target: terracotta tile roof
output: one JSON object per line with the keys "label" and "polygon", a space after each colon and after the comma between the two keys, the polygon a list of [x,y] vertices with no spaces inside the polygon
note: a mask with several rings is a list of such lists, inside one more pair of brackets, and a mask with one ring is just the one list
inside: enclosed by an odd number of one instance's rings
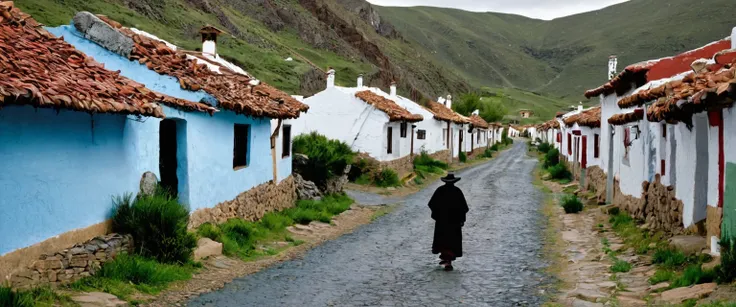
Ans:
{"label": "terracotta tile roof", "polygon": [[[708,83],[723,81],[721,74],[729,74],[719,70],[725,66],[730,65],[736,62],[736,51],[732,50],[725,50],[718,53],[714,56],[714,63],[701,68],[701,74],[691,73],[686,76],[681,80],[671,81],[657,87],[650,89],[641,91],[622,99],[618,103],[619,107],[626,108],[643,105],[647,102],[659,99],[665,97],[678,100],[687,98],[692,96],[694,92],[703,90]],[[701,78],[701,80],[694,80],[697,78]]]}
{"label": "terracotta tile roof", "polygon": [[382,111],[388,115],[390,121],[397,121],[418,122],[424,120],[421,115],[411,113],[397,104],[393,101],[368,90],[360,91],[355,94],[356,97]]}
{"label": "terracotta tile roof", "polygon": [[683,80],[669,83],[664,86],[664,95],[656,100],[647,110],[647,116],[649,120],[654,122],[663,121],[671,122],[682,121],[688,122],[692,114],[708,110],[713,110],[731,106],[736,96],[736,61],[732,61],[726,68],[716,72],[712,71],[706,71],[686,76]]}
{"label": "terracotta tile roof", "polygon": [[434,101],[429,101],[427,104],[427,109],[433,114],[435,119],[446,121],[450,121],[456,123],[461,124],[468,123],[464,119],[459,116],[459,114],[448,108],[442,104]]}
{"label": "terracotta tile roof", "polygon": [[[145,65],[150,69],[160,74],[176,77],[183,89],[194,91],[203,90],[213,96],[218,100],[220,107],[241,114],[260,117],[283,118],[297,118],[300,113],[308,111],[308,105],[302,103],[287,94],[253,78],[210,60],[196,52],[170,48],[165,42],[149,37],[138,34],[130,29],[126,28],[104,16],[97,16],[120,32],[133,39],[134,47],[128,58]],[[217,72],[209,68],[213,65],[217,66]]]}
{"label": "terracotta tile roof", "polygon": [[469,119],[471,124],[477,128],[489,129],[489,124],[482,118],[479,116],[475,114],[474,114],[469,117]]}
{"label": "terracotta tile roof", "polygon": [[616,114],[612,116],[608,119],[608,123],[614,125],[618,125],[618,126],[642,120],[644,116],[644,109],[637,109],[632,112],[626,113]]}
{"label": "terracotta tile roof", "polygon": [[563,120],[567,126],[573,126],[576,122],[579,126],[594,127],[592,128],[600,127],[601,123],[601,107],[595,107],[583,111],[579,113],[568,117]]}
{"label": "terracotta tile roof", "polygon": [[553,120],[550,120],[537,126],[537,129],[544,131],[551,129],[558,129],[560,126],[559,122],[555,119],[551,119]]}
{"label": "terracotta tile roof", "polygon": [[634,64],[627,67],[621,73],[605,84],[595,89],[589,90],[585,92],[585,97],[590,98],[605,94],[607,95],[615,92],[620,95],[631,89],[631,83],[636,83],[638,87],[644,85],[646,82],[666,78],[688,70],[693,61],[702,58],[711,58],[719,51],[730,48],[730,40],[724,39],[706,45],[702,47],[679,54],[675,56]]}
{"label": "terracotta tile roof", "polygon": [[0,2],[0,107],[5,104],[17,104],[48,108],[68,109],[93,113],[114,113],[142,115],[163,118],[164,114],[158,102],[176,107],[211,112],[216,110],[203,104],[190,102],[153,92],[141,84],[121,76],[118,72],[110,71],[63,40],[46,31],[33,18],[14,7],[12,2]]}

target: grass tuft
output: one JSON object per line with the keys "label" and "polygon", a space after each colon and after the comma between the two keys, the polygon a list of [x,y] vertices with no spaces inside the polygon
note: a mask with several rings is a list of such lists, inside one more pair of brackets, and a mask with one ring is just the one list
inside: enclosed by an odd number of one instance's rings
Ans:
{"label": "grass tuft", "polygon": [[577,196],[570,194],[565,194],[560,200],[560,205],[564,208],[565,212],[566,213],[570,214],[571,213],[577,213],[583,210],[583,204],[577,197]]}
{"label": "grass tuft", "polygon": [[618,273],[622,273],[629,272],[632,268],[632,264],[623,260],[617,259],[616,258],[614,264],[610,267],[611,272]]}
{"label": "grass tuft", "polygon": [[69,296],[60,294],[56,292],[49,287],[39,287],[27,290],[14,290],[8,287],[0,286],[0,306],[15,307],[51,306],[76,306]]}

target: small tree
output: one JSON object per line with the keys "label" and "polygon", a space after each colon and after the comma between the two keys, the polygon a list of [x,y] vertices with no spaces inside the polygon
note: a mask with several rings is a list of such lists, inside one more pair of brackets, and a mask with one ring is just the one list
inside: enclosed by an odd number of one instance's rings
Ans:
{"label": "small tree", "polygon": [[318,186],[324,186],[329,179],[341,175],[345,168],[353,162],[355,154],[346,143],[329,139],[325,136],[315,132],[305,135],[300,135],[294,138],[293,143],[293,152],[303,154],[309,158],[307,164],[300,169],[302,176],[307,180],[315,182]]}

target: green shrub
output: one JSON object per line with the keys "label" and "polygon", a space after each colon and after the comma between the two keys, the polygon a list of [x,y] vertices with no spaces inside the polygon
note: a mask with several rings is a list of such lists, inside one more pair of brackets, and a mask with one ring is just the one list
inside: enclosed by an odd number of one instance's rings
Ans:
{"label": "green shrub", "polygon": [[357,184],[364,185],[368,185],[372,182],[370,174],[365,173],[363,174],[362,174],[356,179],[353,181]]}
{"label": "green shrub", "polygon": [[623,273],[628,272],[632,269],[632,265],[629,263],[623,260],[617,259],[616,258],[614,264],[610,267],[611,272],[618,273]]}
{"label": "green shrub", "polygon": [[120,233],[132,235],[136,249],[136,253],[142,256],[153,258],[164,263],[186,263],[190,261],[193,249],[196,245],[196,235],[187,232],[187,226],[189,219],[189,210],[174,198],[159,190],[153,195],[140,195],[133,200],[130,194],[116,198],[112,218],[113,231]]}
{"label": "green shrub", "polygon": [[716,275],[714,271],[710,270],[703,270],[700,264],[695,264],[687,267],[681,275],[671,283],[670,287],[673,288],[684,287],[704,283],[708,283],[713,281],[716,279]]}
{"label": "green shrub", "polygon": [[197,230],[197,234],[201,237],[210,239],[217,242],[222,242],[222,232],[219,227],[216,226],[210,223],[205,223],[200,226]]}
{"label": "green shrub", "polygon": [[285,229],[289,226],[294,224],[294,221],[289,217],[280,213],[272,212],[267,213],[261,218],[260,223],[266,228],[272,231],[281,231]]}
{"label": "green shrub", "polygon": [[500,148],[500,143],[497,143],[495,144],[490,147],[491,151],[498,151]]}
{"label": "green shrub", "polygon": [[493,154],[493,152],[490,148],[486,148],[481,156],[481,157],[486,158],[492,158]]}
{"label": "green shrub", "polygon": [[460,152],[459,155],[459,161],[463,163],[466,163],[467,161],[467,156],[465,152]]}
{"label": "green shrub", "polygon": [[376,186],[385,188],[388,187],[396,187],[402,185],[397,173],[393,170],[387,168],[374,175],[373,181]]}
{"label": "green shrub", "polygon": [[687,258],[683,252],[674,249],[668,248],[661,248],[656,250],[652,258],[652,263],[661,265],[667,268],[675,268],[679,267],[683,265],[687,262]]}
{"label": "green shrub", "polygon": [[432,158],[428,153],[424,151],[414,159],[413,163],[414,167],[423,166],[433,168],[437,168],[443,170],[450,168],[448,164],[438,160]]}
{"label": "green shrub", "polygon": [[51,306],[57,306],[61,303],[64,305],[73,305],[69,296],[58,294],[48,287],[41,287],[25,290],[14,290],[8,287],[0,286],[0,306],[15,307]]}
{"label": "green shrub", "polygon": [[583,204],[577,197],[577,196],[570,194],[565,194],[560,200],[560,204],[564,209],[566,213],[577,213],[583,210]]}
{"label": "green shrub", "polygon": [[293,152],[303,154],[309,157],[307,164],[299,167],[300,174],[307,180],[315,182],[319,186],[324,186],[329,179],[341,174],[349,164],[353,163],[355,154],[346,143],[335,140],[331,140],[326,137],[315,132],[305,135],[300,135],[294,138],[293,143]]}
{"label": "green shrub", "polygon": [[649,283],[653,285],[656,284],[663,282],[670,282],[674,280],[677,276],[676,273],[670,270],[657,270],[653,276],[649,278]]}
{"label": "green shrub", "polygon": [[375,160],[367,158],[358,158],[351,166],[350,172],[348,173],[348,177],[349,181],[358,183],[361,178],[369,178],[376,172],[380,169],[379,163]]}
{"label": "green shrub", "polygon": [[551,148],[545,155],[544,160],[544,165],[542,165],[546,168],[550,168],[559,164],[560,163],[559,158],[559,150],[555,148]]}
{"label": "green shrub", "polygon": [[549,168],[548,171],[552,179],[556,179],[560,180],[565,179],[571,179],[572,175],[565,165],[560,163],[556,165]]}
{"label": "green shrub", "polygon": [[721,264],[716,269],[717,279],[719,283],[728,283],[733,282],[736,278],[736,244],[734,244],[734,239],[726,235],[720,240],[721,252]]}
{"label": "green shrub", "polygon": [[548,143],[544,142],[546,143],[540,143],[537,148],[538,151],[542,153],[547,153],[552,149],[552,145]]}

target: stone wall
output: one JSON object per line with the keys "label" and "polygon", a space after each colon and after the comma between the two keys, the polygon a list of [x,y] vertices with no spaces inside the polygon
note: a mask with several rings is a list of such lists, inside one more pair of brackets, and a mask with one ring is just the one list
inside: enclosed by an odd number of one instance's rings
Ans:
{"label": "stone wall", "polygon": [[133,242],[129,235],[110,234],[105,236],[98,237],[84,243],[75,245],[71,248],[51,254],[42,255],[26,269],[14,274],[10,279],[11,286],[15,288],[27,288],[44,284],[50,284],[56,286],[70,283],[80,279],[94,274],[100,269],[102,264],[113,260],[116,255],[125,252],[132,252]]}
{"label": "stone wall", "polygon": [[633,217],[637,219],[644,219],[644,207],[646,202],[645,195],[643,195],[639,198],[629,195],[623,193],[620,188],[619,180],[617,178],[614,182],[614,196],[613,203],[623,210],[629,213]]}
{"label": "stone wall", "polygon": [[446,163],[450,163],[452,162],[449,149],[447,149],[430,154],[428,155],[432,158]]}
{"label": "stone wall", "polygon": [[605,203],[606,199],[606,186],[607,176],[603,170],[598,166],[587,167],[586,171],[585,190],[591,191],[595,192],[596,199],[599,204]]}
{"label": "stone wall", "polygon": [[394,170],[401,176],[405,175],[413,171],[413,155],[408,155],[406,156],[395,160],[389,161],[380,161],[379,163],[382,168],[389,168]]}
{"label": "stone wall", "polygon": [[290,176],[279,184],[267,183],[262,184],[238,195],[235,199],[221,203],[212,208],[199,209],[191,214],[189,224],[189,228],[195,228],[207,222],[218,224],[223,223],[232,218],[240,218],[250,221],[256,221],[263,217],[266,213],[286,209],[294,206],[297,196],[294,177]]}
{"label": "stone wall", "polygon": [[483,154],[486,149],[487,148],[483,147],[481,148],[477,148],[475,149],[471,152],[468,155],[469,158],[478,156]]}
{"label": "stone wall", "polygon": [[720,239],[721,235],[721,226],[723,214],[723,208],[716,207],[712,206],[707,206],[706,228],[707,234],[707,243],[710,248],[711,246],[711,242],[710,237],[715,236]]}
{"label": "stone wall", "polygon": [[644,182],[644,191],[646,199],[646,203],[643,209],[642,216],[637,218],[641,218],[653,229],[663,230],[677,235],[683,231],[683,209],[684,205],[681,201],[676,199],[674,187],[670,186],[664,186],[661,182],[661,176],[657,174],[654,182],[650,183]]}

